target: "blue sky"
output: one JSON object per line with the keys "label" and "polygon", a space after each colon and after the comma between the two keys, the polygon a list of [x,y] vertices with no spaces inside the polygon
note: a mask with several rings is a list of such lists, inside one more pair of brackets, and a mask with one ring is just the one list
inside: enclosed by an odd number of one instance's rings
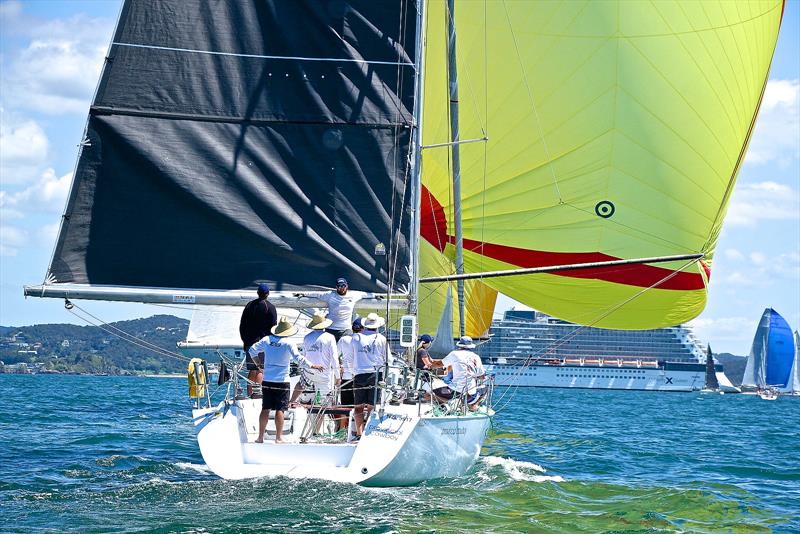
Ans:
{"label": "blue sky", "polygon": [[[63,210],[88,109],[120,6],[120,0],[62,1],[33,0],[26,2],[0,0],[0,326],[55,322],[82,323],[54,299],[23,299],[22,285],[41,283],[50,258],[60,216]],[[776,308],[795,329],[800,323],[800,3],[796,0],[786,2],[784,19],[765,97],[748,154],[741,171],[715,257],[707,309],[692,323],[701,340],[710,342],[714,350],[747,354],[760,314],[766,306]],[[169,312],[189,317],[187,311],[158,306],[88,302],[81,305],[107,322]],[[515,304],[510,299],[500,298],[497,312]]]}

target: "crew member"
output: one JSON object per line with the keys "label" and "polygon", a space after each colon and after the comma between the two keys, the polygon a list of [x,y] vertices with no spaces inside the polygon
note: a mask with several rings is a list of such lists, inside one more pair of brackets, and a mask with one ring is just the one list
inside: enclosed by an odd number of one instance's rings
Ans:
{"label": "crew member", "polygon": [[249,351],[251,356],[255,356],[260,352],[264,352],[263,368],[262,397],[262,408],[259,418],[259,435],[256,443],[263,443],[263,441],[270,410],[275,410],[276,443],[283,442],[282,436],[284,419],[284,411],[288,409],[290,388],[289,379],[289,373],[290,359],[294,361],[320,371],[324,368],[320,365],[313,364],[307,360],[287,338],[297,333],[297,327],[290,323],[286,317],[281,317],[278,323],[271,330],[271,335],[265,337],[251,346]]}
{"label": "crew member", "polygon": [[[361,322],[363,320],[359,317],[354,320],[352,324],[352,330],[353,334],[346,334],[341,337],[337,344],[338,349],[341,355],[341,399],[340,404],[347,407],[354,407],[353,368],[353,350],[352,339],[353,335],[360,333],[363,329]],[[339,419],[339,429],[344,428],[348,421],[347,416]]]}
{"label": "crew member", "polygon": [[355,415],[357,431],[357,436],[360,437],[364,429],[364,423],[376,401],[377,391],[378,372],[384,365],[387,354],[388,347],[386,338],[378,330],[386,321],[375,313],[370,313],[362,322],[365,331],[353,335],[351,342],[353,353]]}
{"label": "crew member", "polygon": [[333,334],[337,343],[344,334],[349,332],[350,327],[356,303],[363,298],[370,296],[370,294],[358,291],[349,291],[348,281],[344,278],[338,278],[336,281],[335,290],[324,293],[297,293],[296,296],[301,297],[314,297],[324,301],[328,304],[329,311],[328,316],[332,323],[327,330],[329,333]]}
{"label": "crew member", "polygon": [[266,283],[260,283],[257,288],[257,294],[258,298],[251,301],[244,308],[240,322],[239,330],[243,345],[248,373],[248,383],[247,388],[248,396],[252,396],[252,383],[261,383],[263,375],[258,361],[251,357],[249,350],[253,344],[270,334],[271,330],[277,323],[277,311],[274,305],[268,299],[270,288]]}
{"label": "crew member", "polygon": [[314,314],[307,326],[311,331],[305,337],[303,343],[303,352],[306,359],[313,364],[319,364],[324,368],[320,371],[310,371],[304,375],[322,398],[333,396],[334,386],[340,384],[341,378],[337,344],[333,335],[324,329],[332,323],[320,312]]}
{"label": "crew member", "polygon": [[472,409],[479,399],[477,392],[477,379],[485,375],[485,371],[480,357],[469,349],[476,348],[472,338],[468,336],[462,336],[456,344],[456,348],[441,360],[431,360],[432,367],[449,367],[453,374],[450,389],[457,395],[466,397],[466,401]]}

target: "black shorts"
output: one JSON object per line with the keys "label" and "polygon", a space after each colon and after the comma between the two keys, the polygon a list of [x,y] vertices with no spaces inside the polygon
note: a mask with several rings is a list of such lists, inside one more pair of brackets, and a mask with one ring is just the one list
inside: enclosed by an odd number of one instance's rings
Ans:
{"label": "black shorts", "polygon": [[449,400],[453,398],[454,393],[447,385],[442,387],[433,389],[433,394],[437,397],[443,399]]}
{"label": "black shorts", "polygon": [[377,379],[377,373],[373,372],[374,373],[364,373],[355,375],[354,380],[354,404],[365,404],[374,405],[375,399]]}
{"label": "black shorts", "polygon": [[326,327],[325,332],[331,333],[334,336],[336,341],[338,342],[342,336],[346,334],[351,335],[353,330],[349,329],[339,330],[335,329],[327,328]]}
{"label": "black shorts", "polygon": [[284,411],[288,409],[290,396],[290,384],[287,382],[265,382],[262,382],[262,409],[267,410],[277,410]]}
{"label": "black shorts", "polygon": [[341,404],[347,406],[351,406],[355,404],[353,384],[353,379],[342,379],[343,384],[341,388]]}

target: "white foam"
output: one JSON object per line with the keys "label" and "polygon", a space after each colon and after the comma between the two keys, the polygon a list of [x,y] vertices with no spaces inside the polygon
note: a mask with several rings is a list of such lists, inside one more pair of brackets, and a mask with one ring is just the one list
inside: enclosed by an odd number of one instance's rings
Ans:
{"label": "white foam", "polygon": [[480,457],[484,463],[490,466],[501,466],[511,479],[522,481],[543,482],[547,481],[558,482],[566,481],[560,476],[548,476],[531,473],[531,471],[538,473],[544,473],[547,471],[541,466],[531,462],[521,461],[505,458],[492,456]]}
{"label": "white foam", "polygon": [[177,467],[185,469],[189,469],[204,473],[211,473],[210,468],[205,464],[195,464],[187,462],[179,462],[174,465]]}

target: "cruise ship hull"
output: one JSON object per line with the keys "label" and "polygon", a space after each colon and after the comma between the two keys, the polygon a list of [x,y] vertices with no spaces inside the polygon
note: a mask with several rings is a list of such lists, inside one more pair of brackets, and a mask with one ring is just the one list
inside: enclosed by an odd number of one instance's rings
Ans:
{"label": "cruise ship hull", "polygon": [[[532,310],[512,310],[505,312],[502,320],[494,320],[489,331],[489,339],[477,349],[486,367],[493,372],[498,386],[600,389],[688,392],[701,390],[705,387],[707,352],[688,326],[680,325],[664,329],[636,331],[610,330],[571,324]],[[722,392],[739,392],[725,376],[721,364],[714,363],[714,372]]]}
{"label": "cruise ship hull", "polygon": [[[487,365],[487,372],[494,373],[496,386],[593,389],[630,390],[689,392],[702,390],[705,384],[705,368],[699,364],[668,363],[658,367],[618,366],[605,366],[533,363],[529,365],[501,364]],[[721,375],[722,371],[718,369],[717,374]],[[731,392],[736,390],[731,387]]]}

